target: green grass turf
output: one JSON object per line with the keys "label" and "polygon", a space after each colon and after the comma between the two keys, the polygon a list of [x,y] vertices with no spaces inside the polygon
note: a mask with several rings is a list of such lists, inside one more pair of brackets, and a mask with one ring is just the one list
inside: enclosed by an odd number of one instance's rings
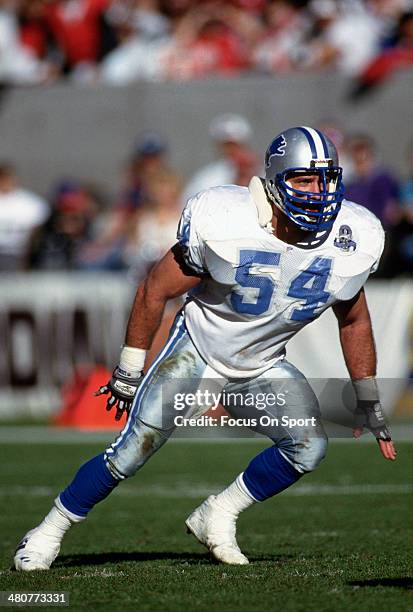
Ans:
{"label": "green grass turf", "polygon": [[[101,451],[103,445],[89,444],[32,445],[3,444],[1,448],[0,507],[0,590],[32,591],[47,590],[70,591],[70,610],[121,610],[158,611],[212,610],[241,611],[413,610],[412,503],[413,443],[399,443],[399,459],[393,465],[382,459],[375,444],[332,442],[327,458],[316,472],[303,478],[294,488],[263,504],[258,504],[243,514],[238,523],[238,542],[251,561],[250,566],[234,567],[214,564],[193,537],[185,534],[183,520],[209,491],[217,491],[232,480],[263,445],[259,443],[172,442],[160,451],[136,477],[124,483],[104,502],[97,507],[86,522],[72,529],[65,541],[61,554],[49,572],[18,573],[10,570],[13,548],[26,530],[34,526],[49,509],[53,495],[64,486],[80,463]],[[362,486],[367,484],[375,486],[368,493]],[[320,492],[318,485],[330,486]]]}

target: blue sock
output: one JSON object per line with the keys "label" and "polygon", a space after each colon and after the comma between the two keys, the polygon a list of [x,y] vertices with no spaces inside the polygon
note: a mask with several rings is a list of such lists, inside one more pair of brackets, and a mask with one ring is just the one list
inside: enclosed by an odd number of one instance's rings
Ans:
{"label": "blue sock", "polygon": [[117,485],[120,481],[114,478],[106,466],[104,458],[104,453],[95,457],[83,465],[79,470],[72,481],[60,495],[60,499],[64,507],[75,515],[85,517],[97,502],[104,500]]}
{"label": "blue sock", "polygon": [[243,475],[243,479],[246,486],[253,497],[258,501],[263,501],[268,498],[273,496],[287,488],[299,479],[301,475],[282,455],[276,445],[266,449],[254,458],[249,464]]}

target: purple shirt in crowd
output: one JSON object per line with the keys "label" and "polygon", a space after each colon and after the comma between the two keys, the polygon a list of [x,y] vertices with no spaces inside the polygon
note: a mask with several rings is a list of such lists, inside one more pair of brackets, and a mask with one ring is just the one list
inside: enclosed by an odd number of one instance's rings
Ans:
{"label": "purple shirt in crowd", "polygon": [[345,185],[345,197],[348,199],[364,206],[374,213],[380,219],[385,227],[388,223],[388,218],[389,210],[394,202],[398,199],[399,193],[399,186],[397,180],[385,168],[377,166],[368,176],[355,178],[350,183]]}

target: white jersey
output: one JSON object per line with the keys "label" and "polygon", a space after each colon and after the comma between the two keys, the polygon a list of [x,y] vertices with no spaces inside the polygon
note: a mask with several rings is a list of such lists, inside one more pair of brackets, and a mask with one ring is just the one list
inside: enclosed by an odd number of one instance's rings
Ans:
{"label": "white jersey", "polygon": [[240,378],[257,376],[271,367],[284,356],[286,343],[303,327],[320,316],[322,312],[337,302],[354,297],[377,266],[384,244],[384,232],[378,219],[364,207],[345,200],[330,232],[323,242],[297,246],[284,243],[259,225],[257,207],[248,188],[231,185],[209,189],[190,199],[182,215],[177,237],[183,249],[186,263],[197,272],[206,274],[204,282],[193,291],[185,307],[185,322],[191,337],[203,359],[220,374],[228,378]]}

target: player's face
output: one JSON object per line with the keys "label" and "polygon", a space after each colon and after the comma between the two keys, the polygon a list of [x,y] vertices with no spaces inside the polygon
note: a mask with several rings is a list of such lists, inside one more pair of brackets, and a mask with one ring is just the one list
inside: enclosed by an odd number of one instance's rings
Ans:
{"label": "player's face", "polygon": [[323,183],[320,174],[316,173],[310,173],[301,175],[293,176],[288,179],[288,182],[295,191],[296,198],[301,198],[304,202],[307,198],[306,193],[310,192],[312,194],[311,198],[313,203],[312,206],[303,204],[303,211],[312,212],[318,212],[318,207],[314,205],[314,201],[318,199],[316,194],[321,192],[323,189]]}
{"label": "player's face", "polygon": [[[320,193],[323,188],[322,179],[320,175],[316,174],[309,174],[294,176],[288,179],[288,183],[295,189],[301,192],[307,192]],[[306,198],[305,193],[303,195],[295,194],[299,197]]]}

